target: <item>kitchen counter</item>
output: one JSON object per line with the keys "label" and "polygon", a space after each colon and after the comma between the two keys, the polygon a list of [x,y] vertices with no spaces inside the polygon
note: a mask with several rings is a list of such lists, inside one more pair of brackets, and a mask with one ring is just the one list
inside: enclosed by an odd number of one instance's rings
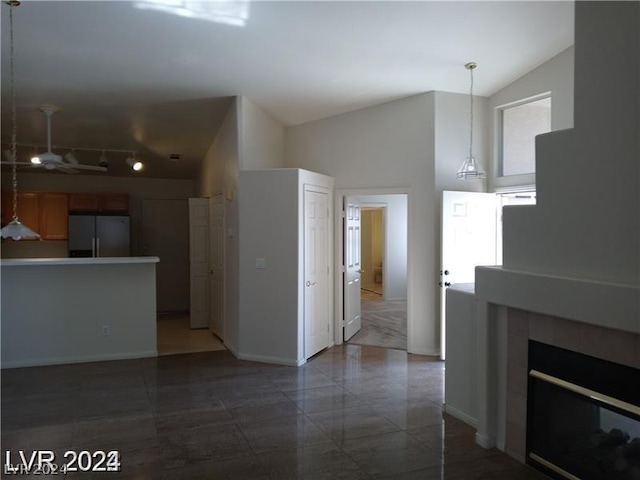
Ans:
{"label": "kitchen counter", "polygon": [[159,257],[144,257],[60,258],[4,259],[0,261],[1,277],[1,368],[21,367],[157,356],[156,321],[156,267]]}
{"label": "kitchen counter", "polygon": [[117,264],[159,263],[159,258],[154,256],[147,256],[143,257],[86,257],[64,258],[35,258],[13,259],[4,259],[0,260],[0,267],[11,266],[30,266],[53,265],[94,265]]}

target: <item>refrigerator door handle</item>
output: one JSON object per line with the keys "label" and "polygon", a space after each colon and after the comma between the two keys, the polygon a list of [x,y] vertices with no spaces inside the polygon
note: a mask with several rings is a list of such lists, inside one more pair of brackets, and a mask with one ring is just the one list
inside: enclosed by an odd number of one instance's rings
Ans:
{"label": "refrigerator door handle", "polygon": [[92,239],[92,257],[96,257],[96,239],[94,236]]}
{"label": "refrigerator door handle", "polygon": [[97,251],[96,257],[100,257],[100,238],[96,238],[96,253]]}

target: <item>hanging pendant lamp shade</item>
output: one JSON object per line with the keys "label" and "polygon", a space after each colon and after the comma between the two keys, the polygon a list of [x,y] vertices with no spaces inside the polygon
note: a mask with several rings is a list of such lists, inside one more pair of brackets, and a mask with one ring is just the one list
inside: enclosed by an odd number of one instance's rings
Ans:
{"label": "hanging pendant lamp shade", "polygon": [[469,154],[457,173],[457,178],[465,180],[478,179],[482,179],[486,178],[486,174],[475,158],[473,156],[473,78],[473,70],[477,67],[477,63],[472,62],[465,64],[465,68],[470,71],[470,131]]}
{"label": "hanging pendant lamp shade", "polygon": [[0,230],[2,238],[12,238],[13,240],[32,239],[38,239],[41,237],[28,227],[19,221],[17,213],[17,198],[18,194],[17,173],[17,168],[16,164],[17,158],[17,126],[14,87],[14,69],[13,26],[13,8],[21,3],[15,0],[6,2],[10,8],[9,12],[10,32],[10,92],[12,104],[12,127],[11,150],[10,152],[12,165],[13,209],[13,220]]}

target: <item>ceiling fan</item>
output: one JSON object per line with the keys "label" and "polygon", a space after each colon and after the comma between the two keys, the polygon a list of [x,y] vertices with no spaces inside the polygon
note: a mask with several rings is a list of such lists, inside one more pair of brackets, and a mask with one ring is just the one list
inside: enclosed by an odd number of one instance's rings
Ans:
{"label": "ceiling fan", "polygon": [[[63,158],[62,156],[52,152],[51,141],[51,116],[59,109],[53,105],[44,105],[39,109],[47,116],[47,152],[38,154],[31,159],[31,162],[15,162],[15,165],[19,165],[30,166],[34,168],[44,168],[47,170],[58,170],[67,173],[78,173],[79,170],[86,170],[104,172],[108,169],[104,167],[80,164],[73,155],[67,155]],[[4,165],[13,165],[14,163],[5,161],[0,163]]]}

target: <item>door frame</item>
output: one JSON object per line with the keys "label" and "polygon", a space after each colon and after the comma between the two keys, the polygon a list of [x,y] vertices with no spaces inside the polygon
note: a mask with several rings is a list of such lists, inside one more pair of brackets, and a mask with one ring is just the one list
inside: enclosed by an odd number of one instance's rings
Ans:
{"label": "door frame", "polygon": [[407,196],[407,352],[412,353],[410,348],[412,335],[414,328],[414,317],[412,305],[412,292],[413,288],[412,268],[410,259],[412,248],[412,237],[409,231],[411,227],[411,218],[413,207],[413,201],[410,187],[397,187],[383,188],[351,188],[335,189],[334,194],[334,295],[334,345],[343,345],[343,326],[344,321],[343,302],[344,298],[343,283],[343,222],[344,216],[343,205],[346,196],[366,196],[403,194]]}

